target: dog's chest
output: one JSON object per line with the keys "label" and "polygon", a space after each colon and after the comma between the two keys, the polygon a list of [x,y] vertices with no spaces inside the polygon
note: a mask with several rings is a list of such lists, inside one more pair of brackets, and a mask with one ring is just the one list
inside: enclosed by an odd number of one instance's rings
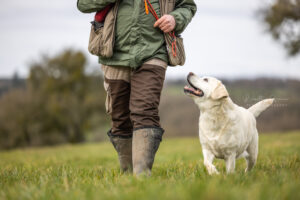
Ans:
{"label": "dog's chest", "polygon": [[204,148],[212,152],[215,156],[215,157],[220,158],[222,159],[228,155],[232,154],[232,152],[236,152],[240,150],[241,144],[238,140],[234,135],[224,134],[225,135],[219,134],[219,135],[215,133],[213,134],[205,132],[200,132],[199,137],[200,135],[200,142],[202,146],[202,148]]}
{"label": "dog's chest", "polygon": [[238,156],[240,154],[244,152],[249,143],[249,131],[246,130],[243,125],[244,123],[242,119],[236,110],[232,110],[234,111],[229,111],[225,113],[220,112],[212,113],[214,112],[206,113],[201,113],[199,121],[199,132],[200,142],[202,147],[210,151],[218,158],[223,158],[234,153]]}
{"label": "dog's chest", "polygon": [[217,123],[213,126],[212,126],[207,123],[205,123],[205,125],[200,123],[199,130],[200,144],[201,142],[202,147],[210,151],[214,154],[216,158],[220,158],[222,159],[231,154],[234,153],[238,155],[242,153],[245,149],[247,145],[245,137],[242,137],[243,133],[237,133],[234,131],[235,127],[234,123],[231,123],[234,121],[229,121],[229,122],[222,124]]}

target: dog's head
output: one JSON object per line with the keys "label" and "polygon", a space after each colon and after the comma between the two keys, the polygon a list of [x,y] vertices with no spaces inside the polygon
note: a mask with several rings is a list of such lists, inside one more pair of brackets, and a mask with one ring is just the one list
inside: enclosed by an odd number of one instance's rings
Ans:
{"label": "dog's head", "polygon": [[195,75],[194,73],[190,72],[187,77],[187,80],[190,86],[185,86],[184,88],[184,92],[189,96],[193,98],[196,103],[197,104],[201,104],[200,103],[209,101],[212,102],[219,101],[224,98],[226,98],[229,96],[227,91],[225,87],[220,80],[217,79],[213,77],[203,77],[201,78]]}

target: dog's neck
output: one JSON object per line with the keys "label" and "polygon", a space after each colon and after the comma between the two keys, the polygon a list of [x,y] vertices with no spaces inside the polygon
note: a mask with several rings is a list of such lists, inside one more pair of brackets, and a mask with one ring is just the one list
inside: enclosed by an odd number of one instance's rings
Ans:
{"label": "dog's neck", "polygon": [[[234,117],[231,113],[233,112],[231,112],[234,108],[234,104],[231,99],[228,97],[221,100],[214,102],[210,104],[210,107],[204,108],[205,109],[200,108],[200,127],[199,127],[202,131],[203,132],[208,132],[212,140],[212,138],[217,138],[221,135],[222,135],[225,130],[226,132],[228,125],[234,121],[230,118]],[[201,124],[204,120],[205,124]]]}
{"label": "dog's neck", "polygon": [[217,101],[211,101],[206,103],[202,103],[198,105],[200,110],[201,114],[207,113],[207,114],[211,113],[215,115],[217,113],[222,115],[229,111],[233,109],[234,105],[234,104],[230,98],[228,97],[227,97]]}

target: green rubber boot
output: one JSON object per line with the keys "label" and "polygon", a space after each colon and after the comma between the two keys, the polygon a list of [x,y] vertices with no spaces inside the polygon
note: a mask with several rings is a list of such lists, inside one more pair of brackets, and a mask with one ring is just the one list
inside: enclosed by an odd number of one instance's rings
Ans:
{"label": "green rubber boot", "polygon": [[110,140],[118,154],[118,156],[120,164],[120,170],[123,172],[127,172],[131,173],[133,168],[132,167],[132,138],[124,138],[113,136],[112,135],[108,133]]}
{"label": "green rubber boot", "polygon": [[159,147],[160,141],[161,143],[163,133],[163,129],[159,128],[143,128],[134,131],[133,134],[132,152],[133,158],[133,173],[138,176],[142,174],[146,174],[144,175],[149,176],[151,175],[151,171],[156,153]]}

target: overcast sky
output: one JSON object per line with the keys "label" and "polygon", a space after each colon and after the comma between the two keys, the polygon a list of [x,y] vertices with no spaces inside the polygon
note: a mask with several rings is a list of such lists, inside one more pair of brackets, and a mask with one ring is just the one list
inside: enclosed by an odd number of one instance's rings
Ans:
{"label": "overcast sky", "polygon": [[[235,78],[242,77],[273,76],[285,78],[291,77],[300,79],[300,55],[296,58],[288,58],[285,52],[265,31],[265,27],[260,23],[256,13],[257,9],[269,3],[271,0],[229,0],[225,1],[219,0],[196,0],[198,7],[197,13],[183,35],[186,49],[187,59],[185,66],[167,69],[167,78],[185,77],[188,72],[192,71],[200,75],[213,75],[219,77]],[[88,56],[90,65],[97,66],[97,57],[88,55],[87,48],[90,26],[89,22],[93,19],[93,14],[81,14],[76,7],[76,0],[54,0],[48,1],[28,0],[24,1],[18,0],[1,0],[0,15],[0,77],[9,77],[16,71],[23,76],[28,75],[28,66],[32,60],[37,60],[43,52],[52,55],[68,47],[84,50]]]}

